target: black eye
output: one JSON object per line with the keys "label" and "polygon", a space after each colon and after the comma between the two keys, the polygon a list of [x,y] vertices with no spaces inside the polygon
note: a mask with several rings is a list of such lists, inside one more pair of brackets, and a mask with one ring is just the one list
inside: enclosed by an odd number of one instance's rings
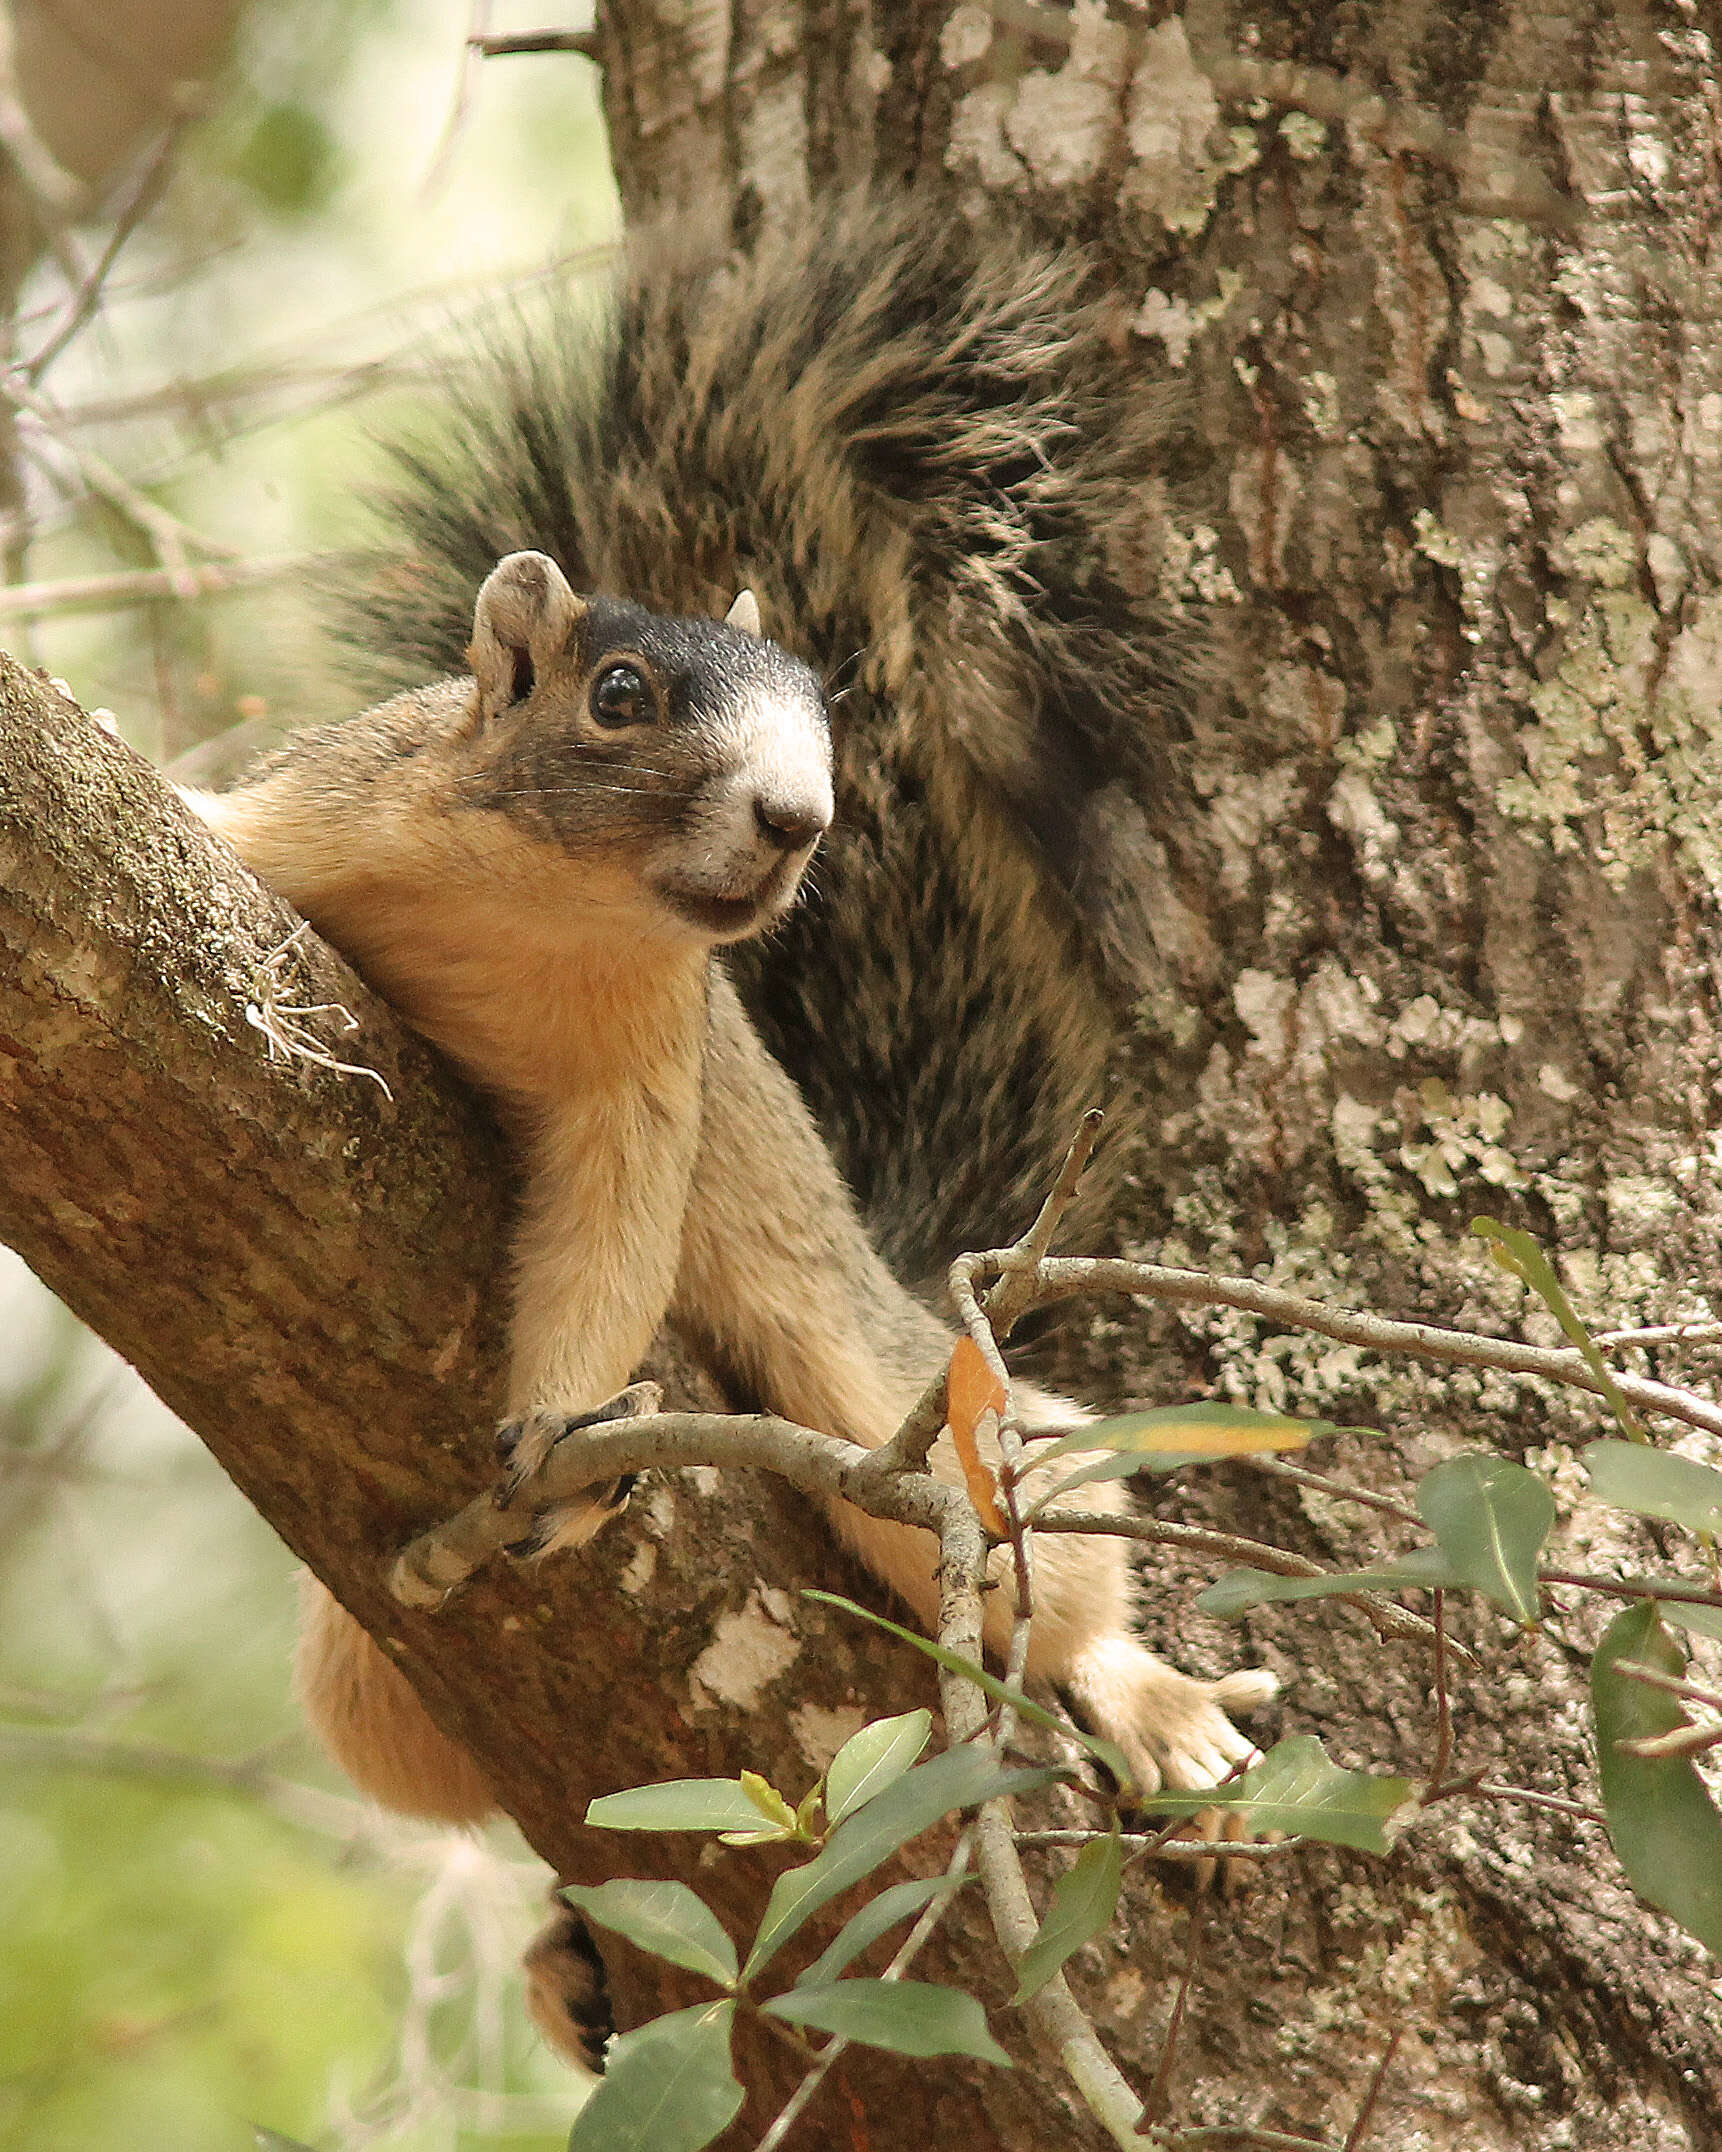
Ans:
{"label": "black eye", "polygon": [[589,699],[590,714],[601,727],[618,728],[652,722],[656,715],[655,697],[647,680],[637,668],[623,663],[605,668],[594,680]]}

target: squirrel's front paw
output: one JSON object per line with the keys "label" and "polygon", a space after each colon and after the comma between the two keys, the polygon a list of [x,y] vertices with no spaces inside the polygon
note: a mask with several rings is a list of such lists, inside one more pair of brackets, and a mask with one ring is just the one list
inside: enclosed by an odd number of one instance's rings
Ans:
{"label": "squirrel's front paw", "polygon": [[[505,1468],[494,1495],[498,1507],[532,1506],[533,1484],[562,1440],[599,1425],[655,1413],[661,1408],[661,1392],[655,1383],[635,1383],[593,1409],[572,1414],[543,1407],[501,1423],[495,1437],[498,1458]],[[546,1504],[534,1518],[531,1529],[507,1548],[516,1558],[537,1559],[553,1552],[585,1544],[627,1502],[637,1475],[632,1474],[582,1490],[571,1499]]]}

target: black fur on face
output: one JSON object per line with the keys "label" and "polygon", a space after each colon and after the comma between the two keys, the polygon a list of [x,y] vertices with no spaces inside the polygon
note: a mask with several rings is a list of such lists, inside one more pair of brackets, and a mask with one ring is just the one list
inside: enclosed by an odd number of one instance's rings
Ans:
{"label": "black fur on face", "polygon": [[533,678],[521,700],[503,713],[476,746],[460,795],[466,804],[500,811],[575,848],[628,849],[678,831],[706,788],[729,781],[770,747],[771,728],[798,735],[797,748],[830,737],[823,694],[813,670],[776,645],[723,622],[656,615],[623,599],[592,597],[563,657]]}

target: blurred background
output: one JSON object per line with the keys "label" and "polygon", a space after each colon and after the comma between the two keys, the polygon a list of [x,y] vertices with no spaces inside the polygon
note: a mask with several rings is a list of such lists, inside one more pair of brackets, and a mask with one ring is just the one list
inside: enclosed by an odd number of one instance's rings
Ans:
{"label": "blurred background", "polygon": [[[7,344],[0,425],[0,644],[58,677],[158,761],[243,722],[250,736],[352,707],[316,619],[314,564],[359,530],[379,431],[433,393],[438,341],[544,276],[601,272],[617,221],[592,67],[574,53],[479,55],[471,38],[583,25],[511,0],[301,0],[245,11],[229,0],[0,0],[0,293]],[[0,1254],[0,2146],[23,2152],[220,2152],[293,2141],[331,2152],[560,2147],[575,2097],[520,2012],[514,1959],[541,1916],[545,1875],[517,1838],[422,1831],[359,1804],[311,1749],[287,1693],[294,1564],[187,1432],[3,1250]]]}

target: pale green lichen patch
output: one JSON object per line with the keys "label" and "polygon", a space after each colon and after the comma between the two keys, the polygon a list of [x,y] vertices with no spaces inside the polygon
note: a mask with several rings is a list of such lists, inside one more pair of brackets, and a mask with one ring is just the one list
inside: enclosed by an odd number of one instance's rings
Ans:
{"label": "pale green lichen patch", "polygon": [[1419,550],[1435,563],[1457,573],[1466,639],[1481,641],[1491,616],[1491,600],[1501,563],[1498,548],[1491,542],[1465,538],[1442,525],[1433,512],[1419,508],[1412,517]]}
{"label": "pale green lichen patch", "polygon": [[1235,270],[1220,269],[1214,296],[1194,305],[1151,286],[1132,324],[1135,333],[1144,337],[1157,337],[1164,343],[1169,363],[1177,369],[1185,364],[1193,340],[1200,330],[1225,314],[1242,288],[1242,275]]}
{"label": "pale green lichen patch", "polygon": [[1529,701],[1536,720],[1518,735],[1526,773],[1504,779],[1495,789],[1501,811],[1542,837],[1556,853],[1586,848],[1616,887],[1657,862],[1672,841],[1689,873],[1713,895],[1722,895],[1722,600],[1709,597],[1675,638],[1653,693],[1658,615],[1636,591],[1607,589],[1583,612],[1555,674],[1532,690]]}
{"label": "pale green lichen patch", "polygon": [[[1253,130],[1234,130],[1226,137],[1219,130],[1220,109],[1209,78],[1196,66],[1182,18],[1173,14],[1143,36],[1128,99],[1125,132],[1132,165],[1120,191],[1121,207],[1156,218],[1169,231],[1194,237],[1212,215],[1220,182],[1227,173],[1244,169],[1260,154]],[[1217,157],[1214,149],[1223,139],[1226,151]]]}
{"label": "pale green lichen patch", "polygon": [[1115,133],[1117,104],[1127,65],[1128,41],[1124,29],[1111,20],[1101,0],[1076,0],[1070,18],[1070,51],[1066,63],[1055,71],[1033,70],[1022,78],[1004,121],[1009,142],[1037,181],[1061,190],[1090,181],[1108,152]]}
{"label": "pale green lichen patch", "polygon": [[1426,1079],[1418,1092],[1424,1129],[1406,1138],[1399,1147],[1399,1161],[1432,1196],[1453,1200],[1475,1179],[1495,1188],[1518,1190],[1527,1186],[1530,1178],[1501,1143],[1513,1115],[1502,1098],[1487,1092],[1455,1098],[1437,1078]]}
{"label": "pale green lichen patch", "polygon": [[1235,580],[1219,556],[1220,541],[1218,533],[1207,525],[1194,525],[1187,532],[1169,524],[1163,535],[1161,586],[1163,595],[1175,601],[1190,598],[1206,603],[1239,603],[1241,595]]}
{"label": "pale green lichen patch", "polygon": [[1306,113],[1293,111],[1280,120],[1278,131],[1292,156],[1301,161],[1311,161],[1319,157],[1327,141],[1328,131],[1325,124]]}

